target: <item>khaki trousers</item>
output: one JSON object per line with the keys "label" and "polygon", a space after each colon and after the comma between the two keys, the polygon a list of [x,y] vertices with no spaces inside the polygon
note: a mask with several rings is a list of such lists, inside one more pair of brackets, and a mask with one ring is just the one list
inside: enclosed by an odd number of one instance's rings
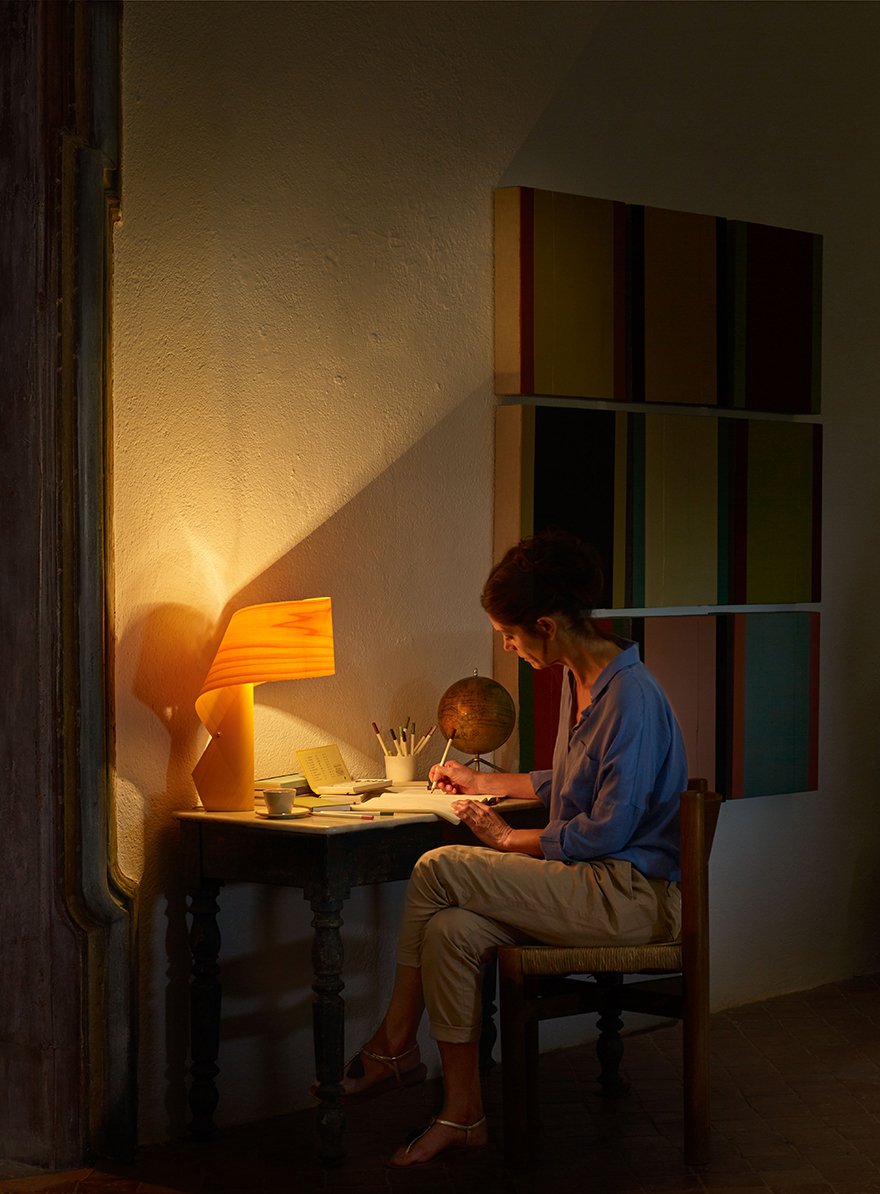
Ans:
{"label": "khaki trousers", "polygon": [[648,879],[625,861],[615,859],[569,864],[477,847],[452,845],[433,850],[420,857],[409,879],[397,956],[398,964],[421,968],[425,1003],[434,1040],[458,1043],[479,1040],[481,1028],[481,970],[500,945],[534,943],[557,945],[635,944],[676,939],[680,929],[679,883]]}

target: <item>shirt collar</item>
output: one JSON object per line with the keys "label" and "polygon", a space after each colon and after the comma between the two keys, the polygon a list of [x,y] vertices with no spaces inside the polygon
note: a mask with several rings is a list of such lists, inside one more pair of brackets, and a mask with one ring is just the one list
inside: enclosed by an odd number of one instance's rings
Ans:
{"label": "shirt collar", "polygon": [[613,676],[623,669],[632,666],[640,661],[638,644],[631,641],[613,636],[613,640],[622,650],[609,662],[596,679],[590,689],[592,702],[594,702],[609,683]]}

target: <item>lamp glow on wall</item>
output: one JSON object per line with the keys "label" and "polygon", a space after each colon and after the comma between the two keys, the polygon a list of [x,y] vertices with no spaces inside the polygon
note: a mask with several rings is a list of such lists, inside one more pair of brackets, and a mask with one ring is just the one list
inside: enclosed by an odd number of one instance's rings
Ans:
{"label": "lamp glow on wall", "polygon": [[331,602],[329,597],[255,605],[240,609],[233,614],[195,704],[200,719],[212,737],[192,774],[203,806],[210,811],[246,811],[254,808],[254,686],[265,682],[327,676],[335,673]]}

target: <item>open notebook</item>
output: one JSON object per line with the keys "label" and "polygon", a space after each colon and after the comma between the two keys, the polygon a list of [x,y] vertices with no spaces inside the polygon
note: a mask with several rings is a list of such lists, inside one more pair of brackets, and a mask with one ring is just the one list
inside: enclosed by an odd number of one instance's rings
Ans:
{"label": "open notebook", "polygon": [[492,797],[450,795],[439,790],[432,792],[428,790],[426,784],[423,782],[411,785],[394,785],[391,790],[380,795],[366,798],[357,804],[357,811],[431,813],[456,825],[461,821],[452,808],[453,801],[468,799],[486,802]]}

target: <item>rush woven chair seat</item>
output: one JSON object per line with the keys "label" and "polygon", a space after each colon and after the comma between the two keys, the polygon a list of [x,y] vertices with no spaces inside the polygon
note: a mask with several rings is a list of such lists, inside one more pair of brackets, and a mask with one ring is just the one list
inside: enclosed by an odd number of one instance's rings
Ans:
{"label": "rush woven chair seat", "polygon": [[707,792],[705,780],[689,780],[688,790],[681,794],[682,929],[678,941],[643,945],[559,946],[504,946],[498,950],[502,1061],[503,1122],[506,1160],[512,1164],[525,1164],[538,1144],[538,1030],[541,1020],[591,1012],[597,1013],[599,1077],[603,1093],[610,1096],[624,1094],[628,1088],[618,1072],[623,1051],[621,1011],[636,1012],[682,1020],[683,1032],[684,1157],[688,1165],[706,1164],[709,1158],[709,958],[708,861],[721,802],[719,794]]}

